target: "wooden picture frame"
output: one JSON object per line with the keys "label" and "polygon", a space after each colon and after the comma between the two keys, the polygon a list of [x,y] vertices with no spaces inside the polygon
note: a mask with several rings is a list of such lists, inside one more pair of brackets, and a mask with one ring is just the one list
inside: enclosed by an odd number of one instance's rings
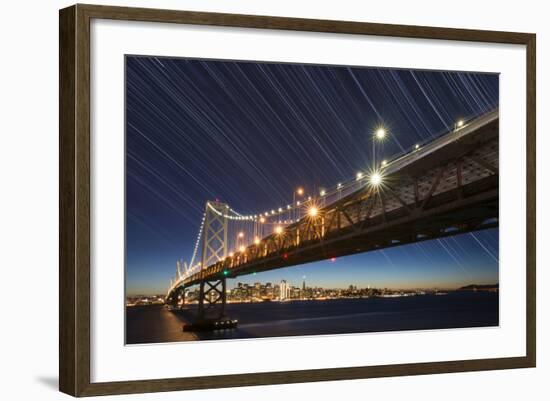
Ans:
{"label": "wooden picture frame", "polygon": [[[242,386],[352,379],[499,369],[534,367],[536,359],[536,306],[535,249],[536,245],[535,210],[535,123],[536,119],[535,68],[535,56],[536,38],[534,34],[337,21],[162,10],[88,5],[76,5],[60,10],[59,16],[60,38],[60,96],[59,111],[60,133],[60,183],[59,222],[60,226],[59,359],[59,387],[62,392],[75,396],[86,396]],[[470,41],[526,45],[527,98],[527,193],[526,328],[526,356],[518,357],[324,369],[163,379],[92,383],[90,379],[90,123],[90,21],[95,18],[103,19],[156,22],[251,28],[264,28],[284,30],[463,41]]]}

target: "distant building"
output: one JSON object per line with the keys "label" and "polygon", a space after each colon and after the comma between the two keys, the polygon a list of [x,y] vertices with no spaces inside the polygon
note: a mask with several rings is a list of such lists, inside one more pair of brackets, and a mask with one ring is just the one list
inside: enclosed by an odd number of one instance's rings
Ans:
{"label": "distant building", "polygon": [[281,280],[279,287],[279,299],[281,300],[285,300],[289,298],[290,298],[291,287],[290,286],[286,281],[287,280]]}

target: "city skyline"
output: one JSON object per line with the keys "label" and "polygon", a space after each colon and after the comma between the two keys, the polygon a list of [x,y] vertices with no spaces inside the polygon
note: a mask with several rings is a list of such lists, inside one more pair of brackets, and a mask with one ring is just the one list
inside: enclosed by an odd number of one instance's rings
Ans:
{"label": "city skyline", "polygon": [[[127,57],[127,259],[126,274],[127,294],[162,294],[168,286],[168,279],[174,275],[176,260],[189,260],[205,202],[218,198],[245,210],[266,210],[288,203],[295,188],[302,186],[308,194],[348,178],[371,163],[370,132],[382,122],[388,127],[390,139],[381,150],[382,157],[393,155],[445,132],[459,119],[477,116],[498,106],[498,74],[486,74],[299,65],[232,62],[146,57]],[[277,282],[286,277],[291,282],[305,275],[313,283],[328,288],[364,283],[385,288],[426,288],[498,283],[498,228],[396,247],[231,279],[228,283],[267,281]],[[222,155],[217,162],[206,151],[207,147]]]}

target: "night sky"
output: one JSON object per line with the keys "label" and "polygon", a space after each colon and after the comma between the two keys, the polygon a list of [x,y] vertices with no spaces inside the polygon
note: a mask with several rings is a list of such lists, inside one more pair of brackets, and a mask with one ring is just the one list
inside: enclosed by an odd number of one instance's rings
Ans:
{"label": "night sky", "polygon": [[[382,124],[389,131],[389,138],[377,152],[382,158],[408,151],[417,143],[427,141],[448,131],[457,120],[473,118],[498,106],[498,74],[489,74],[290,64],[264,63],[126,56],[126,214],[126,262],[127,294],[164,294],[175,271],[176,259],[190,260],[207,200],[220,199],[242,214],[255,214],[292,203],[293,192],[301,185],[308,194],[353,178],[357,172],[368,168],[372,160],[372,131]],[[286,268],[230,280],[230,288],[237,282],[279,282],[282,278],[297,286],[305,279],[308,286],[345,287],[351,285],[396,288],[436,287],[447,288],[474,283],[487,284],[498,283],[498,228],[352,256]]]}

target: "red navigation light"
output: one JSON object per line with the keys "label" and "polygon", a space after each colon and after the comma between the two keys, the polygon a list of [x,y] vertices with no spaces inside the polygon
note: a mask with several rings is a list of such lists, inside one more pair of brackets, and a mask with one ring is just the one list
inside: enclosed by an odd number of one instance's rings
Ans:
{"label": "red navigation light", "polygon": [[336,260],[336,257],[331,257],[330,261],[333,262],[337,261]]}
{"label": "red navigation light", "polygon": [[288,259],[288,254],[286,253],[284,253],[283,256],[284,259]]}

